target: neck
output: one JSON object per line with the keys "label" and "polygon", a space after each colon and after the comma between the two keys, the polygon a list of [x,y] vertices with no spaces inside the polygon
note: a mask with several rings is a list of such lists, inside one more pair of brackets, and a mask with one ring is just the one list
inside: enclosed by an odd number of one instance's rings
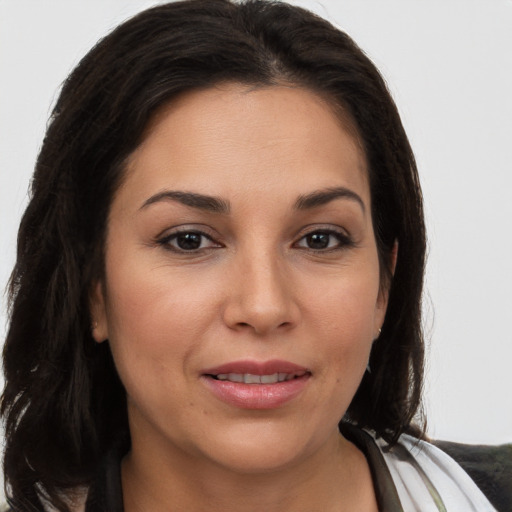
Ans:
{"label": "neck", "polygon": [[140,512],[147,509],[156,512],[169,512],[181,510],[219,512],[227,510],[243,510],[247,512],[307,512],[314,510],[343,512],[356,510],[377,511],[370,472],[365,458],[357,448],[336,432],[329,441],[312,455],[286,467],[266,472],[250,473],[240,473],[211,462],[205,461],[174,449],[162,453],[161,449],[154,451],[146,445],[140,449],[135,441],[132,446],[132,450],[124,459],[122,465],[122,476],[124,507],[125,512]]}

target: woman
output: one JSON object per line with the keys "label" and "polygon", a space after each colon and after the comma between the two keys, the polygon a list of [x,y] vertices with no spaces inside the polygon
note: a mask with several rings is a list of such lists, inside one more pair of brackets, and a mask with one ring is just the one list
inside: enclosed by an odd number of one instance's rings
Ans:
{"label": "woman", "polygon": [[11,284],[11,321],[4,351],[6,386],[1,406],[8,427],[4,466],[12,510],[225,510],[494,510],[487,498],[452,459],[423,441],[420,409],[423,363],[420,305],[425,247],[421,193],[413,156],[395,107],[377,70],[347,36],[308,12],[288,5],[257,1],[235,4],[225,0],[195,0],[154,7],[118,27],[85,57],[63,86],[37,163],[31,200],[20,226],[18,257]]}

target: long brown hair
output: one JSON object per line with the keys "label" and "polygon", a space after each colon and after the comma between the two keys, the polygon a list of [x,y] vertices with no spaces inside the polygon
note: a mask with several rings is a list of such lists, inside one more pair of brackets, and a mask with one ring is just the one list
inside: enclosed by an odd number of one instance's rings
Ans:
{"label": "long brown hair", "polygon": [[[391,443],[410,427],[420,405],[424,352],[420,310],[425,254],[425,234],[421,193],[414,157],[392,98],[375,66],[346,34],[306,10],[283,3],[259,0],[238,3],[228,0],[188,0],[158,6],[143,12],[119,26],[88,53],[65,82],[52,115],[33,177],[30,202],[20,224],[16,264],[10,282],[10,322],[4,350],[5,388],[0,409],[7,425],[4,467],[8,497],[15,508],[41,510],[41,496],[62,511],[68,510],[62,492],[90,482],[104,453],[119,439],[129,442],[125,393],[115,369],[107,343],[97,344],[92,339],[88,303],[91,283],[102,276],[105,227],[112,198],[123,177],[123,163],[140,142],[146,125],[157,109],[184,91],[230,82],[265,86],[286,82],[307,88],[325,97],[355,128],[368,162],[373,218],[384,285],[389,289],[389,305],[382,333],[371,353],[372,374],[366,373],[344,420],[373,429]],[[391,252],[396,241],[400,244],[394,277],[390,276]]]}

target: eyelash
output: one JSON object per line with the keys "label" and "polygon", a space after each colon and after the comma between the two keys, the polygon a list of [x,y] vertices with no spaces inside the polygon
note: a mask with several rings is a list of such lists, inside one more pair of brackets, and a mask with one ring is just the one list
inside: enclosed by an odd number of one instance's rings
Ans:
{"label": "eyelash", "polygon": [[[203,231],[191,229],[185,229],[171,233],[155,241],[162,246],[167,250],[182,254],[196,254],[210,249],[223,248],[222,244],[217,242],[209,235]],[[333,229],[315,229],[304,234],[292,246],[316,253],[325,253],[342,250],[348,247],[354,246],[354,242],[349,235]],[[178,240],[180,236],[191,236],[189,235],[200,237],[198,248],[186,249],[172,245],[172,243]],[[298,245],[303,241],[307,241],[308,237],[319,236],[323,236],[328,235],[328,247],[320,248],[306,247]],[[205,239],[213,244],[209,247],[200,247],[204,244]],[[335,246],[329,247],[333,237],[338,241]]]}
{"label": "eyelash", "polygon": [[301,236],[297,242],[293,245],[297,247],[300,242],[305,240],[309,237],[321,235],[327,235],[329,238],[328,244],[330,244],[331,238],[335,238],[337,242],[335,246],[316,249],[311,247],[300,247],[315,253],[323,253],[337,251],[345,249],[345,248],[354,246],[354,242],[350,236],[340,231],[328,228],[320,228],[308,232]]}
{"label": "eyelash", "polygon": [[[157,243],[166,249],[175,252],[185,254],[189,253],[192,254],[202,252],[209,249],[216,248],[221,248],[222,244],[216,242],[213,238],[203,231],[191,229],[185,229],[176,231],[157,240]],[[178,247],[172,245],[172,242],[177,240],[181,236],[185,236],[188,235],[194,235],[201,238],[200,245],[202,245],[205,239],[213,243],[212,247],[201,247],[189,250]]]}

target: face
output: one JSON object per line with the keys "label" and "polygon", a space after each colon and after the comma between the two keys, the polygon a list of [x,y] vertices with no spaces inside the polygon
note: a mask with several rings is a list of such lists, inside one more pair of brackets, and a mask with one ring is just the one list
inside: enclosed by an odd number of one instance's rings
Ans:
{"label": "face", "polygon": [[267,471],[311,458],[338,438],[337,424],[347,409],[365,371],[372,344],[384,319],[386,298],[380,291],[379,264],[371,217],[371,202],[364,154],[326,102],[310,91],[288,87],[250,88],[238,85],[226,85],[181,96],[157,115],[128,164],[126,178],[113,201],[108,222],[105,281],[97,285],[91,311],[98,324],[93,334],[98,342],[108,338],[121,380],[126,388],[133,447],[244,472]]}

